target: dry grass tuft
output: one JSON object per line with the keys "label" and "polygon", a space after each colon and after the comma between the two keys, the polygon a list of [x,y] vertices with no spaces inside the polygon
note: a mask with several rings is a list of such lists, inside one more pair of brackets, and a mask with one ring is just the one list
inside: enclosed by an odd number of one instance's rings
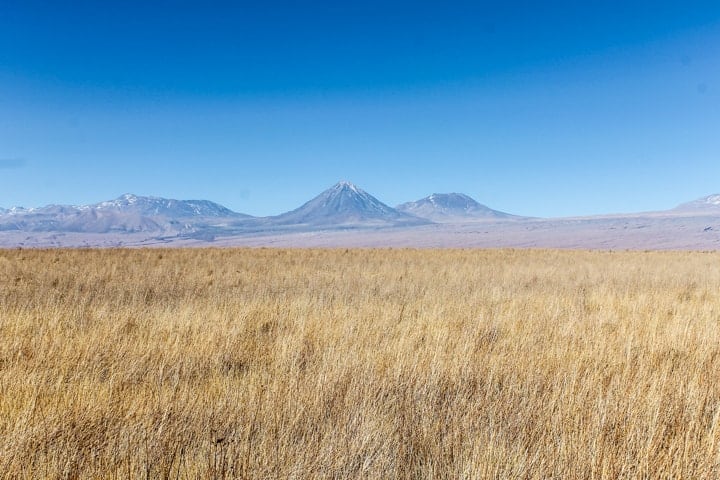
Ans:
{"label": "dry grass tuft", "polygon": [[282,250],[56,250],[0,252],[0,473],[13,478],[653,478],[718,478],[720,469],[720,255],[712,253],[623,253],[542,251]]}

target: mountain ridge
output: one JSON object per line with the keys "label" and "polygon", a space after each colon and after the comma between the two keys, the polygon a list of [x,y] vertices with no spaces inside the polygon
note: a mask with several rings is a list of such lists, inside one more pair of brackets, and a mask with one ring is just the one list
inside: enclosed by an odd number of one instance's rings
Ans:
{"label": "mountain ridge", "polygon": [[119,233],[153,232],[166,234],[172,233],[195,232],[200,225],[194,225],[195,220],[203,223],[208,219],[218,218],[241,219],[252,218],[247,215],[235,212],[223,206],[207,200],[180,200],[124,194],[113,200],[84,205],[58,205],[54,204],[33,208],[14,207],[0,212],[0,230],[14,230],[34,232],[44,232]]}
{"label": "mountain ridge", "polygon": [[149,196],[142,196],[126,193],[115,199],[94,204],[89,206],[99,209],[109,209],[135,211],[147,216],[168,216],[176,218],[207,217],[242,217],[249,218],[250,215],[239,213],[212,201],[206,200],[180,200]]}

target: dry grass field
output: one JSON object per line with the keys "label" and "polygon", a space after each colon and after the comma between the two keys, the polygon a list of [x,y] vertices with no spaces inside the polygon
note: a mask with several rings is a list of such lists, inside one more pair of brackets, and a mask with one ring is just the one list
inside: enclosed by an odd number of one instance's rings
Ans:
{"label": "dry grass field", "polygon": [[102,250],[0,251],[0,474],[9,478],[591,478],[718,478],[720,474],[720,253],[600,252],[489,250],[196,250]]}

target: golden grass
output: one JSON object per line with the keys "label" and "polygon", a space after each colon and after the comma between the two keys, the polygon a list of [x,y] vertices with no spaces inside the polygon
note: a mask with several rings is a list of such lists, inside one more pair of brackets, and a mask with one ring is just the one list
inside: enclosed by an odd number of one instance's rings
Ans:
{"label": "golden grass", "polygon": [[720,474],[720,253],[638,253],[484,250],[228,250],[104,250],[0,251],[0,475],[21,478],[715,478]]}

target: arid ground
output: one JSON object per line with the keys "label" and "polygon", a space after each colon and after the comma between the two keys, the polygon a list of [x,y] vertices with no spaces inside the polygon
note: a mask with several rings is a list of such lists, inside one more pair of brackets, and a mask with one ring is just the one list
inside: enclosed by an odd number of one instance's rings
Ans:
{"label": "arid ground", "polygon": [[266,249],[114,249],[106,250],[0,250],[0,475],[10,478],[594,478],[717,478],[720,474],[720,253],[526,250]]}

